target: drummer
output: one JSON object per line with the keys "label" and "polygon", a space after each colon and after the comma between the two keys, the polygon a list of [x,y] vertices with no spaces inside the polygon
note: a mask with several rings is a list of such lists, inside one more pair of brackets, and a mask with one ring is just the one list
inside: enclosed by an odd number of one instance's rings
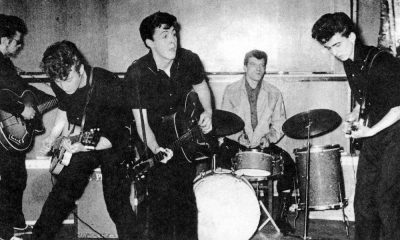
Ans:
{"label": "drummer", "polygon": [[244,62],[244,75],[242,79],[227,86],[224,93],[221,109],[232,112],[241,117],[245,124],[244,130],[235,134],[228,136],[221,145],[220,156],[223,167],[230,168],[231,160],[239,150],[239,148],[259,148],[266,153],[276,155],[281,155],[284,162],[284,172],[277,185],[280,205],[280,213],[275,221],[283,234],[293,233],[294,230],[287,220],[287,215],[291,202],[291,194],[293,190],[295,171],[295,165],[293,160],[287,152],[275,145],[283,136],[282,126],[286,118],[285,109],[282,95],[279,89],[263,80],[265,73],[268,57],[264,51],[256,50],[252,50],[245,55]]}

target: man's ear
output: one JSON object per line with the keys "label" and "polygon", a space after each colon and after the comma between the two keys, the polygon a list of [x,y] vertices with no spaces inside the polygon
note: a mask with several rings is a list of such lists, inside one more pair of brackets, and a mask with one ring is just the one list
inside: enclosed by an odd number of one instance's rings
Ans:
{"label": "man's ear", "polygon": [[146,39],[145,42],[147,46],[151,49],[152,49],[154,45],[154,41],[150,39]]}
{"label": "man's ear", "polygon": [[247,66],[245,64],[243,67],[244,72],[247,72]]}
{"label": "man's ear", "polygon": [[82,75],[83,75],[84,71],[84,65],[82,64],[80,64],[79,70],[79,74]]}
{"label": "man's ear", "polygon": [[348,37],[353,44],[355,43],[356,38],[356,34],[353,32],[352,31],[349,35],[349,37]]}

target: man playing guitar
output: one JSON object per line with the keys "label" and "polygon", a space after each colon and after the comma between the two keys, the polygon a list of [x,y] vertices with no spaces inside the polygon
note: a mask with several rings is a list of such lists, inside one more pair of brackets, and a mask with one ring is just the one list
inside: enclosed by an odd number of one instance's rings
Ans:
{"label": "man playing guitar", "polygon": [[44,141],[43,151],[48,152],[55,141],[65,128],[70,132],[76,126],[80,126],[83,133],[90,133],[93,128],[100,132],[99,142],[90,147],[85,146],[82,142],[73,143],[67,139],[61,143],[72,156],[68,165],[63,168],[44,205],[41,214],[34,227],[32,236],[32,240],[53,239],[62,225],[63,221],[75,207],[75,203],[82,195],[89,181],[89,177],[95,168],[101,167],[104,195],[106,206],[111,218],[115,223],[119,239],[126,240],[137,239],[136,230],[136,218],[130,202],[131,181],[125,177],[125,173],[122,164],[122,151],[128,142],[129,134],[124,126],[128,123],[129,109],[124,108],[122,93],[123,84],[116,75],[104,69],[90,66],[74,43],[67,41],[61,41],[49,46],[44,53],[41,66],[52,81],[51,86],[59,101],[59,108],[56,114],[56,120],[50,134]]}
{"label": "man playing guitar", "polygon": [[[0,239],[9,240],[13,235],[18,236],[31,233],[31,227],[26,225],[24,216],[22,212],[22,203],[23,193],[26,186],[27,176],[27,172],[25,166],[25,152],[12,152],[6,150],[0,145]],[[23,20],[15,16],[11,16],[0,14],[0,89],[7,89],[19,95],[23,93],[27,89],[35,91],[35,88],[30,86],[19,76],[15,66],[10,59],[10,57],[16,57],[22,48],[24,43],[24,37],[27,33],[27,28]],[[11,101],[4,94],[0,96],[0,109],[1,109],[27,120],[34,118],[36,112],[32,107],[19,102]]]}
{"label": "man playing guitar", "polygon": [[[140,26],[140,33],[145,46],[151,49],[149,53],[133,63],[127,70],[126,79],[128,94],[138,133],[143,141],[147,143],[148,149],[154,154],[160,151],[164,151],[168,154],[167,159],[171,157],[172,153],[169,149],[163,149],[162,146],[168,146],[163,137],[165,133],[161,127],[163,120],[178,110],[180,100],[193,88],[198,95],[201,104],[204,109],[199,118],[199,124],[204,134],[212,130],[211,118],[212,114],[210,91],[207,84],[204,69],[198,56],[188,50],[178,47],[178,24],[175,16],[162,12],[156,12],[143,20]],[[148,178],[148,187],[150,202],[150,228],[152,232],[151,239],[171,239],[175,228],[177,239],[195,239],[197,219],[193,188],[193,182],[195,175],[195,169],[194,164],[189,164],[181,155],[174,151],[173,158],[166,164],[160,164],[151,169]],[[139,109],[143,109],[142,114]]]}
{"label": "man playing guitar", "polygon": [[[356,26],[350,18],[342,12],[324,14],[317,20],[312,29],[312,37],[316,40],[335,57],[343,63],[350,87],[357,102],[356,106],[346,119],[348,123],[356,121],[355,128],[349,124],[345,124],[346,137],[357,138],[364,138],[359,158],[357,173],[357,180],[354,203],[355,217],[355,240],[400,239],[400,160],[400,60],[389,53],[375,47],[362,45]],[[361,112],[369,112],[368,125],[364,125],[365,119],[357,122]]]}

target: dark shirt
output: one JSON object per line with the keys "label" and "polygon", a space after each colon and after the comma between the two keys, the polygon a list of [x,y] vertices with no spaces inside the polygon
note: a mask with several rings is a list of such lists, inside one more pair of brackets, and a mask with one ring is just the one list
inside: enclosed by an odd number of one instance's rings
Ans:
{"label": "dark shirt", "polygon": [[249,104],[250,102],[251,121],[252,126],[253,130],[257,127],[258,123],[257,110],[257,100],[260,90],[263,80],[260,80],[257,85],[256,88],[252,89],[250,85],[246,79],[245,83],[246,91],[248,96]]}
{"label": "dark shirt", "polygon": [[[6,57],[0,52],[0,89],[8,89],[14,91],[18,95],[22,94],[24,90],[28,89],[32,89],[34,87],[29,86],[27,82],[19,76],[17,72],[15,67],[10,59]],[[0,109],[1,109],[15,115],[21,114],[24,109],[24,104],[17,102],[13,101],[5,96],[0,94]]]}
{"label": "dark shirt", "polygon": [[362,96],[362,91],[367,90],[367,101],[371,104],[368,108],[370,125],[372,126],[381,120],[388,112],[392,108],[400,105],[400,60],[396,58],[388,52],[380,52],[375,58],[372,63],[371,68],[369,68],[369,64],[365,64],[365,60],[370,50],[373,49],[373,52],[378,52],[377,48],[369,46],[365,46],[357,42],[356,41],[354,56],[354,61],[350,60],[350,59],[344,62],[344,67],[352,92],[359,104],[361,104],[360,100]]}
{"label": "dark shirt", "polygon": [[[191,90],[193,85],[201,83],[206,77],[203,66],[198,55],[186,49],[181,48],[177,50],[177,54],[171,67],[170,74],[171,78],[163,71],[158,69],[152,55],[151,51],[146,55],[134,62],[128,69],[125,77],[127,94],[129,105],[131,109],[138,109],[140,108],[147,109],[148,121],[157,139],[159,134],[162,118],[176,112],[179,105],[182,101],[185,94]],[[138,83],[139,97],[137,93],[136,87]]]}
{"label": "dark shirt", "polygon": [[[123,97],[123,81],[114,74],[102,68],[93,68],[93,78],[92,83],[94,86],[86,112],[86,117],[84,125],[84,131],[94,128],[100,128],[101,134],[105,137],[112,143],[113,147],[125,147],[128,141],[128,134],[126,126],[129,124],[130,109],[126,108]],[[67,94],[56,84],[52,81],[51,86],[56,95],[59,100],[59,110],[66,111],[68,120],[70,124],[81,125],[84,108],[86,104],[88,92],[90,88],[88,84],[82,88],[78,88],[76,92],[72,94]],[[91,66],[85,66],[88,82],[90,77]]]}

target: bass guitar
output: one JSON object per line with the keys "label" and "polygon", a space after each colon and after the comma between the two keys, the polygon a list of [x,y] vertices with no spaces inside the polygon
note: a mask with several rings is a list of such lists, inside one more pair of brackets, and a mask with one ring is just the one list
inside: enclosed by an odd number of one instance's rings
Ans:
{"label": "bass guitar", "polygon": [[35,109],[36,113],[34,118],[30,120],[24,120],[21,116],[17,116],[0,109],[0,145],[6,150],[20,152],[27,150],[31,145],[35,135],[43,133],[45,130],[42,121],[42,114],[47,111],[57,106],[57,99],[53,97],[45,102],[39,103],[37,96],[32,91],[28,90],[24,91],[20,96],[8,89],[0,89],[0,95],[5,98],[31,106]]}
{"label": "bass guitar", "polygon": [[[196,160],[200,160],[209,157],[211,154],[211,149],[217,141],[212,136],[204,135],[198,123],[200,115],[203,111],[196,92],[192,91],[185,95],[184,103],[180,109],[179,107],[177,112],[164,118],[162,124],[163,133],[164,137],[162,142],[167,143],[163,145],[174,151],[174,155],[180,154],[189,162]],[[160,161],[164,158],[164,153],[160,152],[147,159],[137,160],[130,168],[130,170],[134,180],[139,181],[144,178],[148,170],[156,163]]]}
{"label": "bass guitar", "polygon": [[[89,131],[81,132],[79,127],[75,127],[75,130],[72,136],[61,136],[56,139],[52,147],[51,152],[52,157],[51,162],[50,168],[49,170],[51,174],[56,175],[60,174],[64,167],[69,165],[71,159],[73,154],[67,151],[62,145],[63,141],[70,140],[72,144],[79,142],[86,146],[90,146],[95,147],[100,139],[100,131],[98,128],[94,129],[90,129]],[[74,134],[79,131],[79,134],[75,135]]]}

